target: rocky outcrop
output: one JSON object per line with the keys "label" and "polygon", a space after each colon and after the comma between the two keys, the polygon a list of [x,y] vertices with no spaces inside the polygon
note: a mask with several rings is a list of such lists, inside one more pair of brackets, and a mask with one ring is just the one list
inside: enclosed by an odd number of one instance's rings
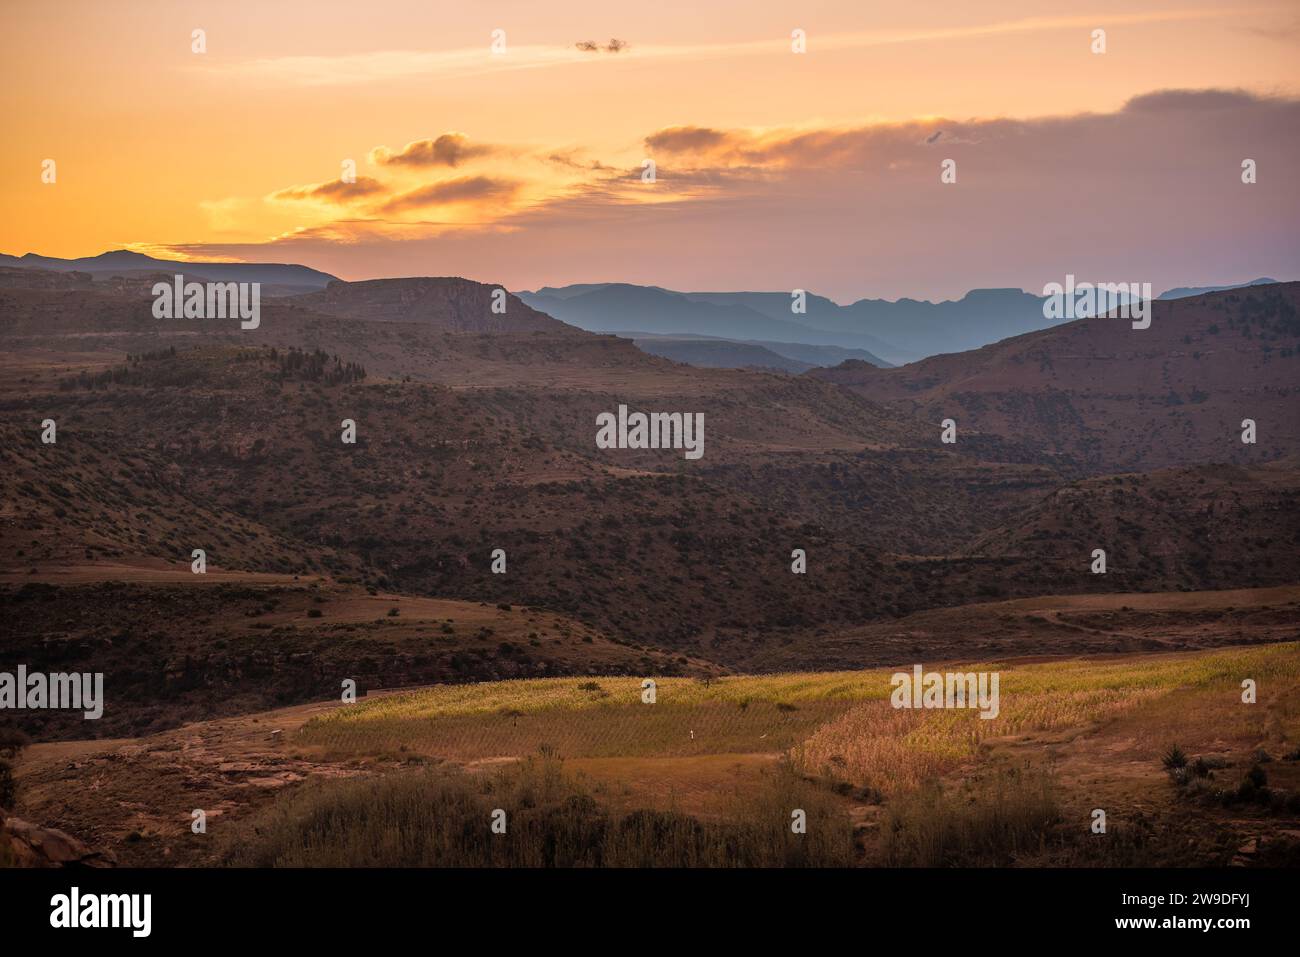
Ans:
{"label": "rocky outcrop", "polygon": [[9,859],[4,863],[20,867],[110,867],[116,864],[116,859],[110,851],[97,851],[82,841],[58,829],[40,827],[13,816],[0,807],[0,860]]}

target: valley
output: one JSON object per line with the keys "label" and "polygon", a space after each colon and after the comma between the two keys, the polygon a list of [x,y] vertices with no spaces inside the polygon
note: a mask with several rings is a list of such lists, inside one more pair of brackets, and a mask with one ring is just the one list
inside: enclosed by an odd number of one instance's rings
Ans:
{"label": "valley", "polygon": [[[954,845],[949,860],[995,865],[1169,863],[1189,839],[1200,862],[1227,865],[1256,837],[1250,861],[1293,859],[1295,710],[1300,611],[1299,283],[1155,301],[1150,329],[1093,317],[889,369],[856,360],[793,372],[688,366],[555,320],[512,297],[494,314],[491,287],[453,278],[338,283],[263,299],[257,329],[151,316],[148,273],[108,276],[0,267],[0,607],[9,623],[2,656],[40,671],[103,672],[108,705],[95,723],[61,711],[4,715],[19,797],[12,817],[65,832],[125,864],[376,863],[379,858],[311,857],[295,824],[320,801],[401,809],[406,788],[428,789],[465,808],[484,790],[592,803],[590,826],[625,835],[601,861],[625,860],[650,824],[679,836],[685,860],[740,863],[925,864],[930,831],[955,801],[996,809],[1008,797],[1007,773],[1031,774],[1039,804],[1015,806],[1035,844],[1022,854]],[[913,667],[980,663],[1006,670],[1004,710],[974,739],[944,717],[876,710],[877,669]],[[1175,744],[1219,757],[1235,790],[1261,748],[1273,757],[1264,798],[1208,797],[1164,780],[1158,754]],[[708,441],[619,442],[618,409],[701,414]],[[1081,789],[1111,796],[1127,836],[1099,851],[1072,828]],[[763,815],[797,796],[821,830],[815,846],[791,845]],[[1226,717],[1234,674],[1275,675],[1252,718]],[[1041,671],[1071,676],[1060,697],[1015,703]],[[472,843],[404,863],[484,863]],[[651,713],[623,701],[651,676],[666,706]],[[460,702],[449,709],[377,717],[422,696]],[[187,830],[193,805],[210,810],[212,841]],[[264,850],[234,851],[252,827],[267,838]],[[1162,670],[1168,662],[1214,662],[1209,671]],[[1242,443],[1240,419],[1258,422],[1258,442]],[[358,705],[338,704],[344,682],[356,682]],[[941,442],[942,419],[957,421],[957,443]],[[382,845],[386,822],[356,822]],[[1223,709],[1221,730],[1193,715]],[[43,421],[57,423],[57,442],[41,441]],[[205,551],[205,573],[191,571],[192,550]]]}

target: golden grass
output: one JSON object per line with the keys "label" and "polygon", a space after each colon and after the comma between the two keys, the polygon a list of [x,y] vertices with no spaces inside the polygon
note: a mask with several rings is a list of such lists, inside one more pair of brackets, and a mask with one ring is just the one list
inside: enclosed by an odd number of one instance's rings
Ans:
{"label": "golden grass", "polygon": [[783,675],[719,679],[708,683],[686,678],[657,678],[656,704],[642,704],[641,679],[619,677],[591,679],[534,679],[439,687],[373,699],[314,719],[300,730],[294,741],[338,756],[416,752],[457,759],[527,754],[546,744],[568,758],[784,751],[858,701],[888,693],[888,686],[877,674],[864,672]]}
{"label": "golden grass", "polygon": [[800,771],[890,792],[912,788],[973,758],[987,738],[1089,727],[1180,689],[1221,687],[1223,694],[1239,696],[1242,678],[1255,678],[1261,688],[1300,677],[1300,645],[1288,643],[1191,653],[1009,665],[981,663],[932,669],[1001,672],[1000,715],[987,721],[971,710],[895,710],[889,704],[891,670],[730,677],[709,682],[682,678],[657,679],[657,703],[641,702],[641,678],[596,679],[552,678],[439,687],[367,700],[313,719],[296,734],[296,743],[335,755],[356,757],[416,752],[463,760],[530,753],[547,744],[565,757],[650,756],[788,751]]}
{"label": "golden grass", "polygon": [[[1223,694],[1239,702],[1241,679],[1253,677],[1262,688],[1267,683],[1293,682],[1300,674],[1300,652],[1295,643],[1096,662],[1077,660],[1001,668],[1001,706],[998,718],[987,721],[971,710],[895,710],[886,702],[862,703],[820,728],[792,751],[796,765],[806,772],[875,789],[887,794],[914,788],[930,778],[949,772],[977,755],[981,743],[989,738],[1072,729],[1083,730],[1175,691],[1221,687]],[[960,670],[993,670],[993,665],[973,665]]]}
{"label": "golden grass", "polygon": [[[1096,731],[1125,742],[1126,754],[1157,756],[1170,741],[1217,740],[1231,728],[1248,728],[1247,739],[1292,748],[1300,682],[1300,645],[1294,642],[1197,652],[1007,664],[989,663],[927,668],[934,671],[998,671],[1001,679],[998,718],[983,720],[977,710],[894,709],[889,670],[658,681],[656,704],[643,704],[638,678],[541,679],[439,687],[371,699],[315,717],[295,734],[296,745],[354,759],[426,754],[466,761],[503,755],[524,759],[470,774],[453,766],[391,772],[308,787],[283,795],[258,818],[258,839],[226,854],[227,863],[292,865],[595,866],[837,866],[849,863],[987,866],[1041,863],[1114,864],[1176,859],[1187,853],[1186,833],[1160,842],[1123,814],[1128,800],[1116,802],[1115,840],[1089,842],[1082,806],[1057,784],[1061,767],[1048,751],[1034,751],[1044,760],[1006,760],[1023,739],[1054,744]],[[716,775],[716,799],[682,810],[673,796],[675,758],[746,753],[745,775]],[[607,797],[618,777],[590,782],[565,757],[606,760],[613,755],[640,777],[664,776],[660,807],[647,806],[645,793]],[[510,840],[494,839],[485,824],[494,807],[509,809]],[[1259,683],[1260,705],[1242,706],[1240,684],[1247,677]],[[808,811],[808,832],[797,837],[788,830],[792,807]],[[882,809],[853,808],[877,799],[864,793],[846,801],[854,787],[877,790]],[[1197,851],[1217,861],[1224,849],[1210,841]]]}

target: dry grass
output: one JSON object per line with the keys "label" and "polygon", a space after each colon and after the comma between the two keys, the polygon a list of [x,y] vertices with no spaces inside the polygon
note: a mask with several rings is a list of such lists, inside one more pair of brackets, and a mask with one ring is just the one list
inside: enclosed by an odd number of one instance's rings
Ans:
{"label": "dry grass", "polygon": [[[488,775],[475,776],[447,768],[399,772],[377,777],[314,784],[284,797],[255,820],[254,838],[230,842],[223,861],[234,866],[421,867],[606,867],[847,866],[853,859],[851,828],[843,809],[829,796],[798,778],[788,767],[775,769],[758,789],[737,797],[726,823],[705,822],[680,813],[642,810],[619,815],[600,805],[555,756],[542,753]],[[796,835],[790,828],[791,811],[797,807],[807,812],[807,832]],[[495,808],[506,811],[506,834],[494,833],[490,825]]]}
{"label": "dry grass", "polygon": [[1005,866],[1046,850],[1059,813],[1053,777],[1046,771],[999,768],[969,779],[955,789],[947,792],[935,781],[890,803],[882,827],[882,854],[884,862],[892,866]]}
{"label": "dry grass", "polygon": [[1300,659],[1295,642],[1265,646],[1109,660],[1075,660],[1009,666],[987,663],[959,666],[961,670],[1001,672],[1000,715],[987,721],[971,710],[896,710],[889,705],[891,671],[808,673],[701,680],[670,678],[658,680],[656,704],[642,704],[640,678],[540,679],[439,687],[364,701],[313,719],[296,734],[295,743],[320,753],[348,757],[420,753],[460,760],[528,754],[545,744],[566,757],[657,756],[788,751],[800,772],[892,793],[912,788],[973,758],[988,738],[1089,727],[1181,689],[1222,687],[1224,694],[1235,694],[1244,676],[1260,682],[1300,678]]}
{"label": "dry grass", "polygon": [[783,675],[711,680],[657,678],[657,703],[642,704],[641,678],[536,679],[441,687],[365,701],[314,720],[298,732],[295,742],[331,755],[346,756],[415,752],[457,759],[527,754],[546,744],[567,757],[679,755],[784,751],[858,701],[888,694],[888,683],[877,673],[863,672]]}
{"label": "dry grass", "polygon": [[[1058,785],[1053,759],[1008,768],[1001,755],[1018,741],[1070,741],[1105,728],[1121,728],[1143,754],[1180,729],[1249,726],[1250,737],[1282,746],[1292,738],[1277,700],[1300,683],[1300,648],[1288,643],[1104,660],[1077,659],[1025,664],[982,663],[933,669],[1000,672],[999,717],[982,720],[977,710],[896,710],[889,704],[891,670],[659,681],[657,703],[643,705],[639,678],[547,679],[442,687],[370,700],[314,718],[295,735],[298,746],[359,759],[425,752],[457,760],[532,753],[545,741],[547,754],[583,758],[622,757],[645,773],[665,773],[656,760],[703,754],[781,754],[784,758],[701,816],[688,816],[672,803],[654,810],[617,800],[560,769],[560,760],[531,758],[490,775],[427,772],[308,788],[283,800],[276,819],[258,823],[263,839],[239,862],[293,864],[421,864],[541,866],[775,866],[856,863],[845,795],[884,802],[877,834],[859,854],[885,865],[994,866],[1056,862],[1087,865],[1179,860],[1189,835],[1166,839],[1123,810],[1128,798],[1106,797],[1117,818],[1113,837],[1092,841],[1076,794]],[[492,843],[485,824],[491,807],[511,807],[512,840]],[[1259,710],[1240,706],[1242,679],[1253,678],[1270,698]],[[809,811],[809,832],[797,839],[789,833],[789,812],[797,806]],[[1198,853],[1218,861],[1224,841],[1202,841]]]}
{"label": "dry grass", "polygon": [[[1239,695],[1241,679],[1251,677],[1260,683],[1300,678],[1300,655],[1294,642],[1261,647],[1100,662],[1068,661],[996,669],[1001,671],[1001,707],[999,717],[987,721],[971,710],[895,710],[886,702],[864,702],[823,726],[792,751],[796,765],[808,773],[891,794],[918,787],[928,779],[948,772],[977,757],[981,743],[990,738],[1074,729],[1080,731],[1180,690],[1220,688],[1225,696]],[[973,665],[960,670],[995,670],[995,665]]]}

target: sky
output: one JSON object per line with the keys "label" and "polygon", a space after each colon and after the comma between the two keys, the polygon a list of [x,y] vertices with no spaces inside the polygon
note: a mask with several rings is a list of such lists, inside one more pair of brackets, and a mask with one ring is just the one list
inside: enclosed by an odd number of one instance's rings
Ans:
{"label": "sky", "polygon": [[[1166,287],[1300,276],[1300,2],[1164,0],[1145,2],[776,2],[757,0],[612,5],[581,0],[481,2],[190,2],[5,0],[0,93],[0,252],[76,257],[124,247],[168,258],[300,262],[348,279],[454,274],[519,290],[578,282],[625,281],[693,291],[803,288],[845,303],[861,298],[956,298],[971,288],[1012,286],[1034,290],[1065,277]],[[1243,183],[1244,161],[1254,160],[1255,183]]]}

